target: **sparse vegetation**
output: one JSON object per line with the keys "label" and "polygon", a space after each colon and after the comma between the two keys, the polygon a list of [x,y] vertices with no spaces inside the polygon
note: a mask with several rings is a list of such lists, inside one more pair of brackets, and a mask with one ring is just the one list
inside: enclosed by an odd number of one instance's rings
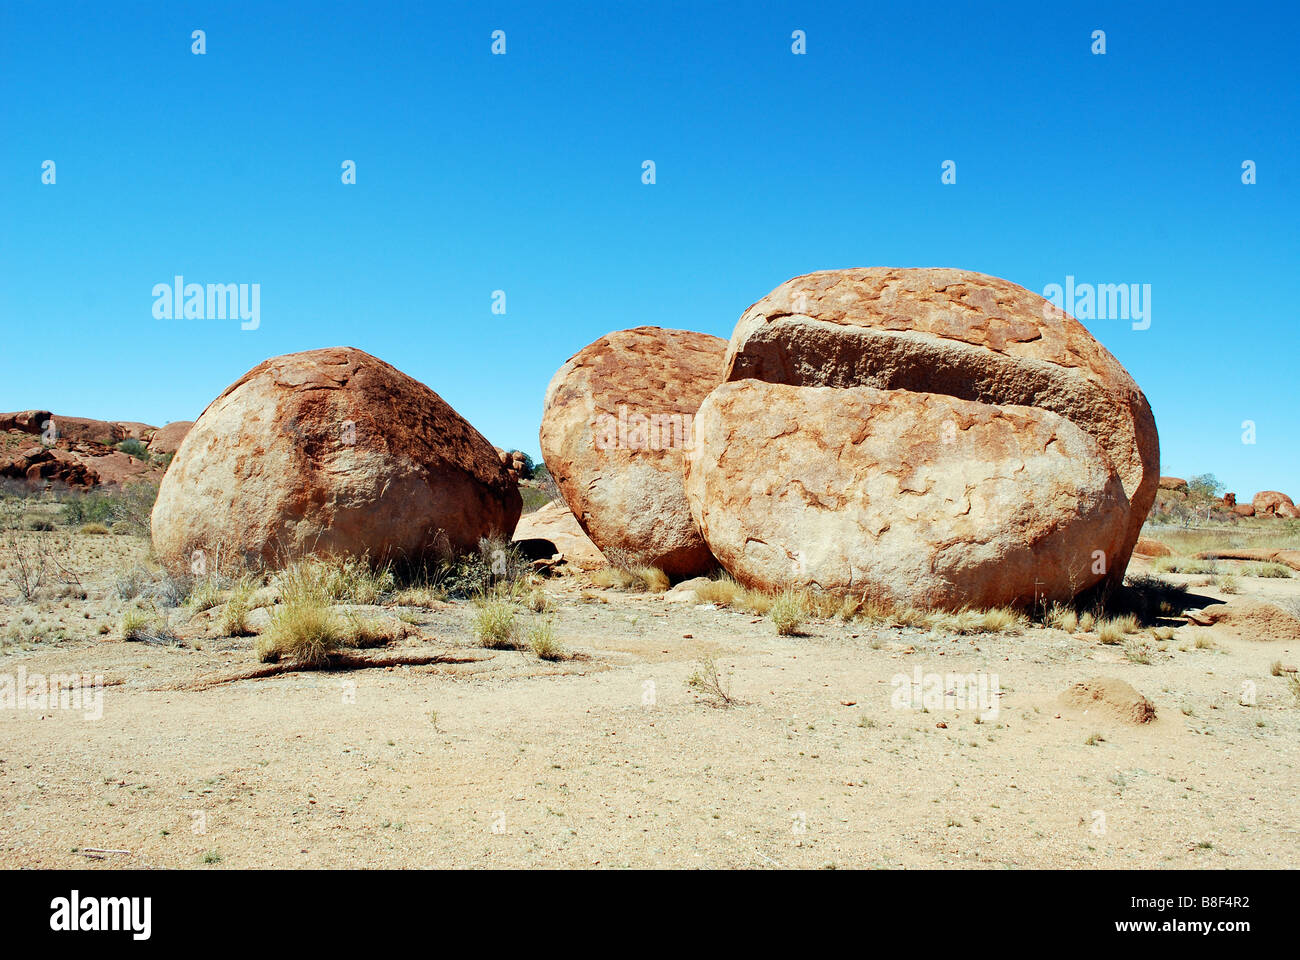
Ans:
{"label": "sparse vegetation", "polygon": [[123,612],[119,625],[120,632],[124,640],[160,644],[175,644],[178,639],[176,635],[170,628],[164,618],[160,618],[156,612],[151,612],[137,606],[130,606]]}
{"label": "sparse vegetation", "polygon": [[325,559],[307,559],[296,561],[275,576],[273,583],[285,603],[311,599],[323,604],[336,603],[377,604],[389,599],[396,589],[396,578],[390,566],[374,568],[367,558],[350,557]]}
{"label": "sparse vegetation", "polygon": [[1291,578],[1293,574],[1290,568],[1283,564],[1274,562],[1257,562],[1243,565],[1241,569],[1241,575],[1260,578],[1283,579]]}
{"label": "sparse vegetation", "polygon": [[1124,651],[1125,657],[1132,662],[1146,665],[1151,663],[1153,653],[1149,644],[1144,641],[1138,640],[1130,640],[1125,644]]}
{"label": "sparse vegetation", "polygon": [[116,449],[121,452],[127,454],[132,457],[146,462],[150,462],[150,457],[146,444],[137,438],[129,438],[117,444]]}
{"label": "sparse vegetation", "polygon": [[224,594],[216,578],[208,578],[199,582],[194,588],[187,599],[186,604],[196,613],[205,611],[217,606],[223,602]]}
{"label": "sparse vegetation", "polygon": [[702,701],[716,708],[727,708],[735,705],[739,702],[731,695],[729,682],[723,679],[719,671],[715,660],[711,658],[702,659],[688,679],[688,685]]}
{"label": "sparse vegetation", "polygon": [[430,596],[439,599],[467,599],[488,595],[518,597],[535,583],[536,577],[530,563],[513,543],[497,538],[482,538],[476,552],[453,556],[449,555],[418,572],[409,587],[430,591]]}

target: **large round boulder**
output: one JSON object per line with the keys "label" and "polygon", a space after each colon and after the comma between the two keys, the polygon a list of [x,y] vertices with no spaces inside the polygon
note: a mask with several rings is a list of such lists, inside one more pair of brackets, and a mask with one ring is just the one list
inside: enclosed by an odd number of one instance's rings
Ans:
{"label": "large round boulder", "polygon": [[1063,417],[1092,437],[1121,480],[1126,530],[1105,559],[1110,582],[1119,584],[1159,483],[1159,451],[1155,422],[1146,398],[1122,365],[1075,320],[1038,295],[1008,281],[970,271],[938,268],[916,269],[870,268],[818,272],[792,279],[747,309],[736,326],[726,356],[726,380],[754,379],[797,386],[868,387],[944,396],[1004,408],[1011,406],[1031,407]]}
{"label": "large round boulder", "polygon": [[717,559],[741,583],[759,589],[807,588],[925,607],[997,606],[1069,599],[1104,577],[1104,559],[1119,551],[1127,532],[1127,501],[1118,474],[1093,437],[1063,417],[1041,408],[983,403],[940,394],[869,388],[803,387],[752,381],[725,383],[706,397],[695,419],[696,442],[686,458],[685,489],[693,514]]}
{"label": "large round boulder", "polygon": [[1274,516],[1291,517],[1300,516],[1292,499],[1287,495],[1278,491],[1260,491],[1252,499],[1252,503],[1256,516]]}
{"label": "large round boulder", "polygon": [[374,562],[416,562],[439,552],[474,549],[482,536],[510,536],[521,513],[521,497],[487,440],[432,390],[376,358],[354,348],[336,347],[271,358],[253,369],[212,402],[193,425],[164,477],[152,516],[152,537],[157,555],[170,570],[190,569],[197,550],[207,570],[248,564],[275,567],[305,555],[368,555]]}
{"label": "large round boulder", "polygon": [[672,577],[696,576],[715,567],[714,561],[695,524],[682,487],[682,454],[691,442],[693,417],[704,397],[721,382],[726,341],[706,334],[652,327],[642,327],[608,334],[581,350],[560,368],[547,389],[540,435],[542,456],[570,510],[591,540],[612,561],[656,566]]}

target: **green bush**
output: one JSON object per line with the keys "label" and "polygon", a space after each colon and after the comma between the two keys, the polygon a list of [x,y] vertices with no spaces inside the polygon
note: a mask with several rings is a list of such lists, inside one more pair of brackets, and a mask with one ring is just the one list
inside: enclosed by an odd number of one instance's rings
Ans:
{"label": "green bush", "polygon": [[130,438],[121,442],[117,445],[116,449],[130,456],[149,463],[150,457],[147,449],[147,445],[140,440],[135,438]]}

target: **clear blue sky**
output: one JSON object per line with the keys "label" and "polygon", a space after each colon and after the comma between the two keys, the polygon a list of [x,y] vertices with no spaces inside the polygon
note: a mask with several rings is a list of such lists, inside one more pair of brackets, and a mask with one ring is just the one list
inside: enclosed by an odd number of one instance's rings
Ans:
{"label": "clear blue sky", "polygon": [[[4,1],[0,15],[0,410],[46,407],[65,414],[154,422],[191,418],[249,367],[272,355],[343,343],[367,350],[433,387],[494,443],[536,453],[544,386],[566,357],[607,331],[649,323],[728,335],[742,310],[787,278],[816,269],[856,266],[954,266],[998,275],[1038,291],[1073,274],[1080,282],[1152,284],[1152,327],[1138,332],[1122,319],[1087,322],[1147,392],[1160,428],[1164,474],[1215,473],[1242,497],[1268,487],[1300,495],[1300,325],[1295,286],[1300,264],[1300,125],[1296,4],[983,3],[712,4],[708,3],[46,3]],[[261,329],[241,332],[237,321],[154,319],[151,289],[179,273],[193,281],[261,284]],[[507,55],[490,55],[492,30],[506,30]],[[807,31],[807,55],[791,54],[792,30]],[[1090,54],[1092,30],[1106,30],[1106,55]],[[957,185],[940,184],[941,163],[957,162]],[[357,185],[340,183],[342,161],[357,162]],[[1241,162],[1256,161],[1258,184],[1241,184]],[[206,55],[191,54],[192,30],[206,30]],[[490,312],[495,289],[507,291],[507,315]],[[42,161],[56,161],[56,185],[41,184]],[[1256,422],[1257,444],[1242,444],[1242,420]],[[640,183],[645,159],[657,163],[657,184]]]}

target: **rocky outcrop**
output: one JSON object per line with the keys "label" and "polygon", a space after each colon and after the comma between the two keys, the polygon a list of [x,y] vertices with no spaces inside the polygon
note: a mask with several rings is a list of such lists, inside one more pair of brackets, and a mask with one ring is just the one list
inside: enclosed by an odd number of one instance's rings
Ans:
{"label": "rocky outcrop", "polygon": [[522,516],[515,529],[513,540],[518,543],[529,541],[548,541],[563,557],[566,562],[580,569],[593,570],[606,566],[608,562],[587,536],[562,500],[555,500],[532,512]]}

